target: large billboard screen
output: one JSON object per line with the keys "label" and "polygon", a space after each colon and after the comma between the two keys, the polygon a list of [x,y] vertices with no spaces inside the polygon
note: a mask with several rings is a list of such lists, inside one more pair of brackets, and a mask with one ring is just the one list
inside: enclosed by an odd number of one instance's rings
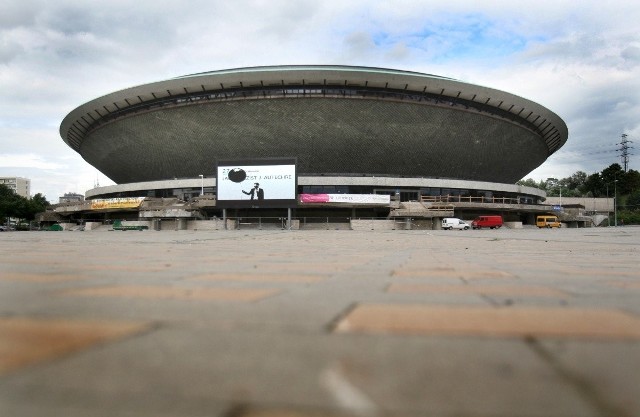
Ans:
{"label": "large billboard screen", "polygon": [[226,208],[295,207],[297,203],[297,189],[296,162],[295,158],[284,158],[282,159],[229,160],[218,161],[216,173],[217,177],[216,189],[217,207]]}

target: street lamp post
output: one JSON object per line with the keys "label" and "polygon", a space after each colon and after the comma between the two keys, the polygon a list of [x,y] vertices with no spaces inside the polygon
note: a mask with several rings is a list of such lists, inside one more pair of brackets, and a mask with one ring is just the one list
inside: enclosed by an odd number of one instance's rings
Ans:
{"label": "street lamp post", "polygon": [[562,213],[562,187],[560,184],[559,189],[559,202],[560,210]]}
{"label": "street lamp post", "polygon": [[204,175],[200,174],[199,176],[201,179],[201,192],[200,194],[201,196],[204,195]]}
{"label": "street lamp post", "polygon": [[610,207],[609,202],[608,185],[609,185],[607,182],[606,186],[606,190],[607,212],[607,219],[608,227],[610,227]]}
{"label": "street lamp post", "polygon": [[614,227],[617,227],[617,179],[615,179],[614,182]]}

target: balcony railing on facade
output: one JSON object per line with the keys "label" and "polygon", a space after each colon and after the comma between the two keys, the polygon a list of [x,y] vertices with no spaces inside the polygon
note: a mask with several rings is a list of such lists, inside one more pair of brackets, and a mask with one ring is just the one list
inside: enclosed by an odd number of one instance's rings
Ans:
{"label": "balcony railing on facade", "polygon": [[490,204],[531,204],[531,202],[526,203],[517,198],[499,197],[479,197],[455,195],[440,195],[438,196],[421,196],[420,201],[424,203],[450,203],[454,202],[463,203]]}

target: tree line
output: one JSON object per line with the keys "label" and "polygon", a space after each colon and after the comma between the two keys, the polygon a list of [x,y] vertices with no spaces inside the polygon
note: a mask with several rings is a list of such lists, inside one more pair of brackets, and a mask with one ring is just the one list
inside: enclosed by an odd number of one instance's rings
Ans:
{"label": "tree line", "polygon": [[516,182],[520,185],[538,188],[546,191],[547,196],[552,196],[602,198],[615,198],[618,210],[618,218],[626,224],[640,224],[640,172],[633,170],[624,171],[619,164],[615,163],[601,171],[588,175],[582,171],[578,171],[566,178],[549,178],[538,182],[532,179],[527,179]]}
{"label": "tree line", "polygon": [[23,222],[34,220],[36,214],[45,211],[50,204],[41,193],[36,193],[32,198],[27,198],[19,195],[13,190],[4,184],[0,184],[0,225],[6,225],[9,219],[17,219],[16,225],[19,229]]}

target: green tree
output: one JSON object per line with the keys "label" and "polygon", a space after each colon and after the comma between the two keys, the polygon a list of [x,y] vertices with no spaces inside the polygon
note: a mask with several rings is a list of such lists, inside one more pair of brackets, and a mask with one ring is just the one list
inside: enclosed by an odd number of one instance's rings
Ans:
{"label": "green tree", "polygon": [[30,199],[31,211],[32,211],[34,216],[38,213],[45,211],[47,207],[51,205],[41,193],[37,193]]}
{"label": "green tree", "polygon": [[37,213],[45,211],[50,204],[42,194],[38,193],[33,198],[29,199],[19,195],[5,185],[0,183],[0,222],[4,223],[9,218],[16,218],[20,220],[33,220]]}
{"label": "green tree", "polygon": [[8,217],[12,217],[13,208],[13,204],[16,196],[15,192],[3,184],[0,184],[0,222],[4,223]]}
{"label": "green tree", "polygon": [[559,196],[561,183],[559,182],[561,181],[556,178],[547,178],[544,189],[545,189],[548,196],[552,197]]}
{"label": "green tree", "polygon": [[640,212],[640,189],[639,189],[628,196],[626,200],[626,205],[625,205],[627,210],[635,212]]}
{"label": "green tree", "polygon": [[600,173],[596,173],[589,175],[586,179],[582,189],[583,194],[589,194],[596,198],[603,197],[606,195],[605,186],[602,177]]}
{"label": "green tree", "polygon": [[527,179],[518,181],[516,184],[518,185],[536,188],[539,188],[539,183],[534,180],[530,178]]}
{"label": "green tree", "polygon": [[558,179],[554,178],[548,178],[545,180],[541,180],[540,183],[540,189],[545,190],[549,196],[553,196],[553,191],[557,184]]}
{"label": "green tree", "polygon": [[618,183],[620,193],[625,195],[633,193],[635,191],[640,190],[640,172],[634,170],[630,170],[623,174],[623,175]]}
{"label": "green tree", "polygon": [[580,189],[585,183],[587,178],[587,174],[585,172],[581,171],[577,171],[570,177],[566,179],[566,184],[568,189],[573,190],[580,190]]}
{"label": "green tree", "polygon": [[610,189],[617,189],[622,182],[623,181],[625,172],[619,164],[615,163],[612,164],[601,172],[601,177],[604,184],[609,186]]}

